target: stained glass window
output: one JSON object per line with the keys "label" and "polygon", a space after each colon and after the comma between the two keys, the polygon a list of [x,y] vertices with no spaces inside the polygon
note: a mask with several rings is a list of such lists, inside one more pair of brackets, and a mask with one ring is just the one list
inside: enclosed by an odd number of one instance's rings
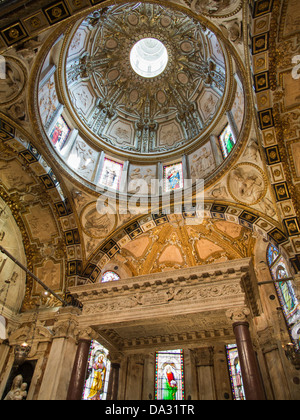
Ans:
{"label": "stained glass window", "polygon": [[59,116],[59,117],[50,135],[51,140],[54,146],[60,150],[62,149],[69,135],[71,130],[65,120],[62,116]]}
{"label": "stained glass window", "polygon": [[275,246],[271,245],[269,245],[267,253],[267,257],[269,265],[270,266],[275,262],[279,255],[279,251]]}
{"label": "stained glass window", "polygon": [[164,169],[164,191],[167,192],[172,191],[183,188],[184,183],[183,178],[183,167],[182,163],[178,163],[173,165],[165,166]]}
{"label": "stained glass window", "polygon": [[88,366],[87,371],[87,375],[84,387],[82,398],[84,400],[105,400],[107,396],[107,391],[111,364],[108,358],[108,350],[96,341],[92,340],[89,353]]}
{"label": "stained glass window", "polygon": [[183,350],[178,350],[162,351],[156,353],[156,365],[155,388],[155,400],[184,400],[184,373]]}
{"label": "stained glass window", "polygon": [[[283,308],[287,320],[293,316],[297,310],[298,301],[297,300],[291,281],[285,281],[281,282],[276,282],[275,285],[279,296],[280,302]],[[279,256],[271,268],[272,276],[274,280],[278,280],[290,278],[288,271],[288,269],[283,257]]]}
{"label": "stained glass window", "polygon": [[224,158],[227,158],[231,152],[235,144],[235,140],[231,129],[229,125],[227,125],[220,135],[219,138],[219,140]]}
{"label": "stained glass window", "polygon": [[[284,279],[291,278],[287,264],[285,260],[276,247],[270,244],[267,251],[267,259],[271,273],[273,279],[275,283],[275,287],[279,298],[288,327],[290,331],[295,324],[299,322],[300,318],[299,303],[295,293],[292,281],[284,281]],[[299,348],[299,338],[297,337],[295,343]]]}
{"label": "stained glass window", "polygon": [[245,400],[245,394],[242,377],[240,363],[237,346],[235,344],[231,345],[227,345],[226,348],[228,365],[231,381],[233,396],[234,400]]}
{"label": "stained glass window", "polygon": [[123,169],[123,164],[114,161],[107,158],[105,158],[103,168],[100,179],[100,184],[107,187],[117,190],[119,189],[121,177]]}
{"label": "stained glass window", "polygon": [[103,274],[101,282],[103,283],[105,282],[116,281],[120,280],[120,276],[114,272],[112,271],[108,271]]}

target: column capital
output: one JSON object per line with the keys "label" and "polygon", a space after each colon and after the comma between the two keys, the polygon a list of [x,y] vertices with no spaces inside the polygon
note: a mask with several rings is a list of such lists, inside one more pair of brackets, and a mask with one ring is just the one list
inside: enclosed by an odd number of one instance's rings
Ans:
{"label": "column capital", "polygon": [[245,307],[241,307],[239,308],[235,308],[227,310],[226,313],[227,318],[233,323],[231,324],[242,323],[247,323],[247,319],[250,314],[250,312],[249,308]]}

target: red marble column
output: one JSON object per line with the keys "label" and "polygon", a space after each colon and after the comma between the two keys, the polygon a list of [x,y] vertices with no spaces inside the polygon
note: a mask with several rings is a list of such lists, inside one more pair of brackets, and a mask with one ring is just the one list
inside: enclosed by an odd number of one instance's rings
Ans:
{"label": "red marble column", "polygon": [[234,333],[236,338],[236,342],[238,350],[241,367],[243,382],[246,398],[246,400],[266,400],[264,389],[262,382],[257,360],[256,355],[254,351],[250,334],[248,322],[234,322],[233,327]]}
{"label": "red marble column", "polygon": [[87,367],[89,352],[91,341],[82,339],[83,340],[79,340],[77,351],[74,363],[68,391],[67,400],[81,400],[82,396],[83,389],[86,376]]}
{"label": "red marble column", "polygon": [[119,376],[120,364],[118,363],[113,363],[112,361],[111,366],[110,375],[108,387],[107,396],[107,400],[117,400],[118,392],[119,380]]}

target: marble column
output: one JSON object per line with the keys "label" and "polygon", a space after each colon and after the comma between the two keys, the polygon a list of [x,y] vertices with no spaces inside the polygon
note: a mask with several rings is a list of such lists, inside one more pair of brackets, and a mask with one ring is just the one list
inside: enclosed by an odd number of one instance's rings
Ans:
{"label": "marble column", "polygon": [[67,400],[81,400],[82,396],[82,393],[86,376],[87,365],[88,363],[89,352],[91,341],[84,339],[79,339],[78,345],[74,363],[68,391]]}
{"label": "marble column", "polygon": [[250,335],[249,326],[248,322],[237,322],[233,324],[233,328],[236,340],[241,366],[242,375],[246,398],[248,400],[265,400],[265,396],[264,389],[262,383],[255,352],[254,351]]}
{"label": "marble column", "polygon": [[230,317],[233,322],[233,329],[236,339],[241,368],[246,400],[264,400],[266,399],[256,355],[254,351],[250,334],[249,325],[246,318],[250,311],[246,308],[241,308],[243,309],[232,311]]}

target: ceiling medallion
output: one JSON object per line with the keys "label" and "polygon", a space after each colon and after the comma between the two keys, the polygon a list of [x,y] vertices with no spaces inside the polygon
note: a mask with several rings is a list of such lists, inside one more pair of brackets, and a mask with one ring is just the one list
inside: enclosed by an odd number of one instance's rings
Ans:
{"label": "ceiling medallion", "polygon": [[[151,155],[155,156],[184,148],[197,140],[213,122],[222,106],[226,89],[226,60],[221,43],[212,31],[184,13],[156,4],[138,3],[112,6],[88,16],[72,35],[66,46],[65,78],[71,114],[76,116],[78,125],[82,131],[86,130],[99,145],[105,145],[118,152],[140,155]],[[212,108],[216,111],[207,118],[202,110],[204,97],[211,97],[213,101]],[[91,104],[90,108],[85,111],[85,103]]]}

